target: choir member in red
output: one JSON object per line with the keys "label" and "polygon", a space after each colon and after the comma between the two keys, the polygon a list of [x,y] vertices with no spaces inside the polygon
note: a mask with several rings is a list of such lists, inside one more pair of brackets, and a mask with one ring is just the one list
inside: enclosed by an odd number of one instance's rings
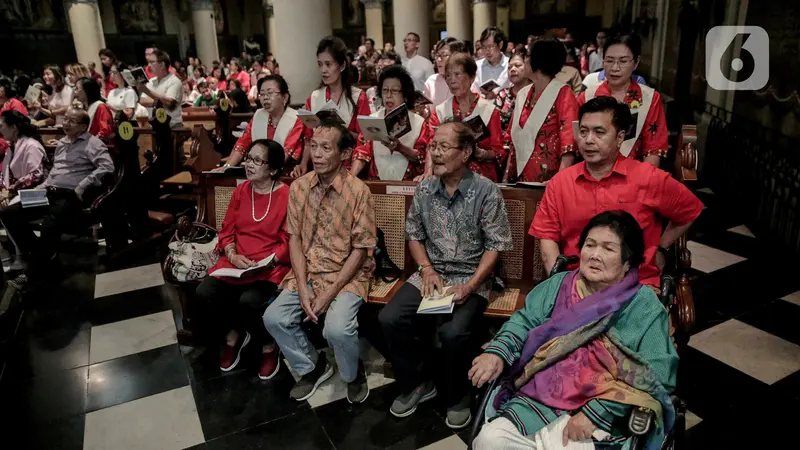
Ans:
{"label": "choir member in red", "polygon": [[[349,67],[351,63],[346,54],[347,50],[345,43],[338,37],[329,36],[322,39],[318,45],[317,52],[317,61],[322,79],[322,86],[311,93],[306,102],[305,108],[314,113],[323,109],[331,101],[337,112],[349,130],[357,137],[360,132],[357,116],[362,115],[367,116],[371,113],[366,93],[353,85],[355,81]],[[293,173],[294,176],[301,176],[307,172],[310,158],[309,152],[305,152],[305,156],[302,162],[298,165]],[[309,142],[314,130],[307,129],[306,137]],[[345,167],[349,169],[350,160],[344,162]]]}
{"label": "choir member in red", "polygon": [[545,39],[534,42],[528,61],[532,75],[532,83],[518,92],[512,116],[506,132],[507,142],[511,142],[507,168],[503,181],[546,182],[557,172],[572,165],[575,159],[574,136],[572,124],[577,118],[578,106],[571,87],[555,78],[565,63],[566,59],[566,51],[562,43],[554,39]]}
{"label": "choir member in red", "polygon": [[114,135],[113,114],[100,95],[100,86],[97,82],[90,78],[81,78],[76,82],[75,98],[83,105],[83,109],[88,113],[90,121],[88,132],[102,140],[104,143],[108,143]]}
{"label": "choir member in red", "polygon": [[15,85],[9,78],[0,78],[0,113],[10,110],[18,111],[27,117],[29,115],[26,107],[17,97],[18,93]]}
{"label": "choir member in red", "polygon": [[115,82],[111,73],[111,69],[113,65],[116,65],[119,70],[123,69],[119,63],[114,53],[109,49],[105,48],[100,50],[98,55],[100,59],[103,74],[104,90],[106,94],[117,88],[117,84]]}
{"label": "choir member in red", "polygon": [[242,278],[208,276],[196,289],[197,308],[203,329],[214,333],[213,338],[226,333],[226,341],[219,368],[227,373],[238,365],[243,348],[253,341],[262,347],[263,359],[259,372],[259,379],[271,379],[279,370],[279,350],[263,326],[262,316],[270,300],[277,292],[279,283],[290,269],[289,246],[289,235],[286,230],[286,216],[290,189],[278,180],[284,161],[284,150],[276,141],[261,139],[252,143],[244,160],[247,181],[239,185],[234,191],[218,236],[218,250],[223,254],[209,273],[219,269],[248,269],[273,254],[273,260],[265,267],[259,268]]}
{"label": "choir member in red", "polygon": [[[499,112],[491,101],[482,98],[471,90],[477,71],[477,66],[474,59],[468,53],[455,53],[448,59],[445,75],[451,96],[441,104],[436,107],[430,118],[431,127],[436,128],[440,124],[450,119],[463,120],[479,115],[489,131],[489,136],[478,143],[469,166],[471,170],[497,182],[502,175],[506,161],[507,153],[503,145],[503,135]],[[431,175],[432,170],[432,162],[427,157],[425,176]]]}
{"label": "choir member in red", "polygon": [[634,136],[624,142],[620,151],[623,156],[647,162],[656,167],[660,166],[660,158],[667,156],[668,144],[668,136],[663,103],[660,94],[652,88],[638,83],[631,78],[640,61],[641,41],[636,35],[622,35],[607,39],[604,50],[603,67],[606,73],[606,79],[598,85],[589,88],[578,97],[579,106],[598,96],[611,96],[629,107],[634,118],[633,130]]}
{"label": "choir member in red", "polygon": [[368,180],[412,180],[423,172],[426,148],[433,135],[432,129],[423,117],[413,111],[415,92],[413,80],[405,68],[399,65],[393,65],[385,68],[380,72],[377,91],[383,105],[372,117],[384,118],[385,114],[404,103],[408,109],[408,118],[412,130],[397,139],[391,137],[383,141],[365,141],[363,135],[359,135],[359,144],[354,153],[351,173],[357,176],[363,168],[369,166]]}
{"label": "choir member in red", "polygon": [[302,159],[304,140],[304,125],[298,118],[296,110],[288,106],[291,100],[288,85],[284,78],[279,75],[269,75],[258,80],[257,87],[262,108],[257,110],[248,124],[244,133],[237,141],[226,165],[216,170],[223,171],[229,166],[238,166],[253,141],[261,139],[270,139],[275,141],[284,148],[285,156],[284,173],[290,173],[291,169]]}
{"label": "choir member in red", "polygon": [[246,93],[249,92],[251,83],[250,82],[250,76],[247,72],[243,70],[238,59],[233,58],[229,65],[229,70],[228,83],[230,84],[231,81],[236,80],[241,84],[240,88]]}

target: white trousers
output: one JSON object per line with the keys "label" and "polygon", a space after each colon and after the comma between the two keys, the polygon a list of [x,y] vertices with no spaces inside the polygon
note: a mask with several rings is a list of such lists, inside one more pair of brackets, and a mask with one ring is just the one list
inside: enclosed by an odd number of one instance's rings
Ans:
{"label": "white trousers", "polygon": [[[563,415],[557,420],[530,437],[521,435],[516,426],[506,418],[500,417],[483,426],[473,443],[473,450],[594,450],[594,445],[592,439],[578,442],[569,441],[567,446],[563,446],[563,431],[570,417],[569,415]],[[597,436],[602,439],[601,435],[608,435],[604,431]]]}

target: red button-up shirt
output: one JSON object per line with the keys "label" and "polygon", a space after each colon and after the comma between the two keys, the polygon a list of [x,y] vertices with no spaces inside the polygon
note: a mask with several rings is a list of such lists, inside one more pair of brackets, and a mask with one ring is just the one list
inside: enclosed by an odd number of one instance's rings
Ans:
{"label": "red button-up shirt", "polygon": [[578,242],[582,231],[592,217],[603,212],[613,210],[623,210],[633,215],[643,229],[645,245],[644,262],[639,269],[640,281],[644,284],[658,286],[660,281],[655,259],[663,228],[661,217],[680,226],[693,221],[701,214],[703,203],[683,185],[667,173],[648,164],[619,156],[611,172],[599,181],[591,177],[584,161],[558,173],[549,183],[529,231],[532,236],[557,242],[563,253],[569,256],[579,256]]}

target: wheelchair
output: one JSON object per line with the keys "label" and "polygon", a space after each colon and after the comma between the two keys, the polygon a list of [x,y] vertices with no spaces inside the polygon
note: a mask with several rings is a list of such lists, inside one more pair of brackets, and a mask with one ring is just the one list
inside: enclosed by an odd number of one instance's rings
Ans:
{"label": "wheelchair", "polygon": [[[643,449],[649,433],[654,428],[655,412],[647,408],[634,407],[627,420],[628,426],[629,438],[618,446],[609,448],[619,448],[629,450]],[[682,447],[685,429],[686,404],[678,397],[672,394],[671,399],[675,409],[676,417],[672,430],[666,435],[661,450],[673,450]],[[678,288],[681,283],[676,283],[674,274],[662,274],[660,293],[657,293],[660,300],[669,311],[671,319],[680,322],[680,316],[677,310],[681,305],[676,299],[679,295]],[[468,449],[472,450],[472,444],[486,421],[486,413],[489,402],[493,400],[493,393],[505,373],[497,377],[488,384],[479,404],[477,412],[474,417],[468,445]],[[578,257],[568,257],[562,254],[558,256],[556,262],[550,272],[550,276],[563,271],[569,266],[578,262]],[[681,323],[676,323],[676,334],[673,339],[680,357],[680,350],[688,341],[688,328]],[[693,320],[693,304],[691,304],[691,317]],[[683,336],[684,330],[686,335],[684,343]],[[691,293],[688,299],[691,303]]]}

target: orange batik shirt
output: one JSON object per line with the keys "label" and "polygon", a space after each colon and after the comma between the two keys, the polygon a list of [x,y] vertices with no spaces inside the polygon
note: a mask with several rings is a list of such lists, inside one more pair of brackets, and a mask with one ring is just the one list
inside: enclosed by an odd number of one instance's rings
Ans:
{"label": "orange batik shirt", "polygon": [[[307,277],[316,295],[334,283],[353,249],[367,249],[367,256],[355,275],[339,293],[350,292],[367,300],[370,281],[374,267],[373,250],[376,244],[376,223],[372,197],[366,184],[342,167],[330,186],[326,188],[321,185],[316,173],[312,171],[291,183],[286,225],[289,235],[300,237],[306,264]],[[292,291],[298,290],[294,271],[290,271],[283,282],[283,288]]]}

